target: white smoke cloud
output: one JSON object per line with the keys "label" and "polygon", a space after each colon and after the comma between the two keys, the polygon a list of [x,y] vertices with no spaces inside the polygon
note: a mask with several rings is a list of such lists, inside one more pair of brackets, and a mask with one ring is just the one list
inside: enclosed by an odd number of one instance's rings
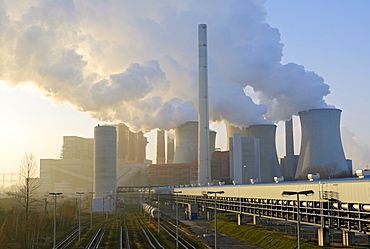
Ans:
{"label": "white smoke cloud", "polygon": [[370,161],[370,150],[369,146],[360,142],[358,136],[357,138],[353,132],[352,132],[347,128],[343,126],[341,126],[341,135],[343,143],[343,148],[345,152],[346,158],[351,159],[353,163],[353,168],[354,170],[359,169],[364,169],[369,167]]}
{"label": "white smoke cloud", "polygon": [[[58,0],[0,0],[0,52],[2,56],[0,63],[0,79],[14,85],[31,82],[49,97],[60,103],[68,102],[80,111],[88,112],[91,117],[110,122],[124,122],[134,129],[147,131],[154,128],[169,129],[188,121],[197,119],[197,29],[199,22],[208,24],[209,69],[210,116],[213,121],[224,121],[241,126],[267,122],[264,117],[271,121],[285,120],[300,110],[328,106],[322,98],[329,93],[329,88],[321,77],[313,72],[307,72],[302,65],[292,64],[281,65],[282,47],[279,31],[265,23],[264,1],[252,0],[239,0],[229,1],[211,0],[176,1],[164,0],[110,1]],[[242,90],[247,86],[252,87],[260,101],[257,105]]]}

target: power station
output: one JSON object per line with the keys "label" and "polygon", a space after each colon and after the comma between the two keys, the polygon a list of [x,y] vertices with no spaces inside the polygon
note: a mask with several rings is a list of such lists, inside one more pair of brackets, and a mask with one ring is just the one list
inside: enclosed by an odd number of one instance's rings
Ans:
{"label": "power station", "polygon": [[[64,192],[83,191],[93,192],[96,199],[115,195],[116,186],[137,186],[149,184],[156,185],[173,185],[177,183],[185,185],[241,184],[251,184],[262,182],[286,181],[300,179],[306,179],[308,174],[323,178],[348,177],[352,174],[352,167],[344,155],[340,134],[340,118],[341,110],[333,108],[326,108],[306,110],[299,112],[302,134],[300,154],[295,156],[292,120],[286,121],[286,154],[284,158],[278,159],[276,148],[276,125],[267,123],[238,127],[228,124],[226,130],[228,143],[227,151],[220,151],[215,148],[216,132],[209,129],[207,50],[207,28],[206,24],[199,24],[198,29],[199,68],[198,89],[198,121],[189,121],[175,128],[174,131],[157,130],[156,159],[155,164],[146,159],[146,153],[147,139],[142,132],[133,132],[124,124],[103,125],[94,127],[94,139],[77,138],[69,138],[63,147],[63,158],[57,159],[41,159],[41,167],[42,189],[46,192],[59,190]],[[72,151],[86,151],[83,161],[76,161],[80,155]],[[72,141],[81,141],[73,144]],[[92,151],[92,141],[94,147]]]}

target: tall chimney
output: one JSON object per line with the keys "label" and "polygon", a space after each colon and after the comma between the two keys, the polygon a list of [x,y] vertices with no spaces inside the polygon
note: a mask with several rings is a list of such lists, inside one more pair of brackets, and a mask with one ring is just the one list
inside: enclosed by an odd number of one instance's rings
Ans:
{"label": "tall chimney", "polygon": [[199,94],[198,133],[198,183],[205,184],[211,181],[210,158],[209,145],[209,120],[208,97],[208,81],[207,58],[207,24],[199,24],[198,28],[199,48]]}
{"label": "tall chimney", "polygon": [[167,134],[167,164],[172,164],[174,159],[174,137],[169,135],[169,131]]}
{"label": "tall chimney", "polygon": [[165,162],[165,131],[163,130],[157,130],[157,154],[156,163],[159,164],[164,164]]}
{"label": "tall chimney", "polygon": [[292,119],[285,121],[285,126],[286,144],[286,156],[289,157],[293,157],[294,155],[294,149],[293,132],[293,124]]}

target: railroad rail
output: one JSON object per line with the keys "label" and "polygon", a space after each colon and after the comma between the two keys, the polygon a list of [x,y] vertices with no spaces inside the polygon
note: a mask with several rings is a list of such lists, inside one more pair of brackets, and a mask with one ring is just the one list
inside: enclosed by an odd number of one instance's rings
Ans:
{"label": "railroad rail", "polygon": [[150,246],[154,249],[159,248],[165,249],[165,247],[161,244],[153,233],[147,225],[143,218],[141,217],[136,213],[135,212],[135,216],[139,225],[140,228]]}
{"label": "railroad rail", "polygon": [[57,245],[56,243],[55,249],[63,249],[68,248],[68,246],[74,242],[78,236],[78,232],[79,230],[78,228],[76,229],[70,234],[60,242]]}

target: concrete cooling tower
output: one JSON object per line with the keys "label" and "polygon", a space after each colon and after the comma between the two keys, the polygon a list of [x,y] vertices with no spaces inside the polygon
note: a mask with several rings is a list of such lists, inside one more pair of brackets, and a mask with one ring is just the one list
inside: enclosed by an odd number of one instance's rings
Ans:
{"label": "concrete cooling tower", "polygon": [[104,197],[108,195],[114,195],[117,187],[116,162],[116,128],[112,126],[96,126],[94,129],[95,149],[94,164],[94,186],[95,198],[100,198]]}
{"label": "concrete cooling tower", "polygon": [[[246,127],[241,128],[231,125],[226,125],[226,129],[227,137],[228,138],[227,141],[228,141],[230,140],[228,139],[233,137],[235,133],[240,133],[242,137],[246,137],[247,136],[247,132]],[[229,141],[227,144],[227,150],[231,150],[230,149]]]}
{"label": "concrete cooling tower", "polygon": [[261,182],[272,182],[275,176],[282,177],[282,172],[278,162],[276,148],[276,143],[275,139],[276,133],[276,125],[263,124],[259,125],[252,125],[247,128],[247,136],[257,138],[260,140],[260,162]]}
{"label": "concrete cooling tower", "polygon": [[328,178],[344,176],[348,176],[350,173],[346,161],[342,145],[340,133],[340,121],[341,109],[313,109],[300,112],[299,115],[301,123],[302,136],[301,143],[301,149],[295,179],[306,179],[308,173],[320,173],[321,178]]}
{"label": "concrete cooling tower", "polygon": [[174,159],[174,163],[190,163],[198,160],[198,122],[188,122],[175,129],[175,137],[176,141]]}
{"label": "concrete cooling tower", "polygon": [[[175,129],[175,150],[173,163],[190,163],[198,160],[198,122],[194,121],[186,123]],[[211,130],[209,132],[209,140],[210,138],[209,145],[210,143],[209,150],[210,154],[215,151],[215,146],[216,132]]]}

